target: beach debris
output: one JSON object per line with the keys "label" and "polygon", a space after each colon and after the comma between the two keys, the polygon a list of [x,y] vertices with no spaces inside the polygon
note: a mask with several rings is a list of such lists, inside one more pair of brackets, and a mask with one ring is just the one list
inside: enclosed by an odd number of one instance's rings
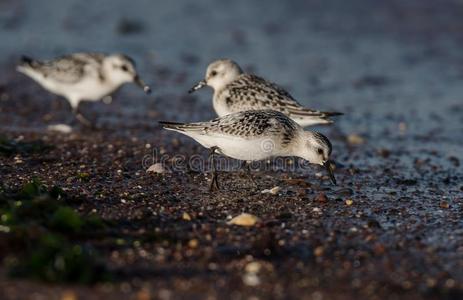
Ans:
{"label": "beach debris", "polygon": [[440,208],[444,209],[448,209],[450,206],[448,202],[444,200],[442,201],[441,201],[439,205],[440,207]]}
{"label": "beach debris", "polygon": [[325,193],[322,192],[320,193],[315,197],[315,201],[322,203],[324,203],[328,202],[329,199],[328,198]]}
{"label": "beach debris", "polygon": [[245,213],[243,213],[231,219],[227,224],[231,225],[244,226],[248,227],[253,226],[258,222],[261,220],[257,217],[251,214]]}
{"label": "beach debris", "polygon": [[191,217],[187,212],[183,212],[182,217],[183,220],[187,221],[191,221]]}
{"label": "beach debris", "polygon": [[347,142],[351,145],[361,145],[365,143],[365,139],[361,136],[357,134],[351,134],[347,136]]}
{"label": "beach debris", "polygon": [[317,246],[314,250],[314,252],[313,252],[316,257],[318,257],[323,256],[324,252],[324,250],[325,250],[323,246]]}
{"label": "beach debris", "polygon": [[266,193],[274,195],[278,194],[278,192],[282,189],[278,186],[276,186],[270,189],[265,189],[260,192],[263,194],[268,194]]}
{"label": "beach debris", "polygon": [[72,132],[72,127],[68,126],[70,125],[62,124],[52,124],[54,125],[50,125],[46,128],[50,131],[58,132],[62,133],[66,133],[67,134]]}
{"label": "beach debris", "polygon": [[159,174],[169,173],[167,169],[164,167],[162,163],[155,163],[148,168],[146,172],[148,173],[152,173]]}
{"label": "beach debris", "polygon": [[261,281],[258,275],[259,272],[262,268],[262,263],[255,261],[254,261],[247,263],[244,269],[245,272],[242,277],[243,283],[249,286],[255,286],[259,285]]}

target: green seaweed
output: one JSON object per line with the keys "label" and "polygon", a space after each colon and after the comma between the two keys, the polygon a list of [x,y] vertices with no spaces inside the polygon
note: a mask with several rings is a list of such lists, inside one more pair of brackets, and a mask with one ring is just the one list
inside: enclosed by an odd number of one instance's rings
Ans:
{"label": "green seaweed", "polygon": [[20,247],[11,247],[8,259],[6,263],[10,275],[30,278],[52,282],[75,282],[87,284],[111,279],[111,273],[107,271],[98,254],[93,248],[82,242],[87,232],[106,229],[105,222],[95,215],[81,216],[72,207],[68,206],[64,200],[66,196],[62,189],[55,187],[49,189],[37,180],[33,180],[23,186],[21,190],[10,193],[0,190],[0,230],[6,234],[10,245],[19,245]]}

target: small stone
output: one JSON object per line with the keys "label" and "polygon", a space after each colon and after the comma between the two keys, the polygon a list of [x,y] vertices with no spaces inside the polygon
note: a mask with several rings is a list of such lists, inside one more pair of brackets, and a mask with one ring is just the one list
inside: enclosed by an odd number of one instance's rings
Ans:
{"label": "small stone", "polygon": [[259,272],[262,267],[262,264],[259,262],[256,261],[248,263],[245,267],[245,272],[250,273],[254,273],[254,274]]}
{"label": "small stone", "polygon": [[406,132],[407,128],[407,124],[403,122],[400,122],[398,126],[399,128],[400,133],[403,134]]}
{"label": "small stone", "polygon": [[268,193],[274,195],[278,194],[278,192],[279,192],[281,188],[277,186],[274,187],[270,189],[265,189],[262,191],[260,192],[263,194]]}
{"label": "small stone", "polygon": [[378,150],[378,154],[384,158],[388,158],[389,157],[391,152],[388,149],[382,148]]}
{"label": "small stone", "polygon": [[329,199],[328,198],[325,193],[322,192],[320,193],[315,197],[315,201],[322,203],[324,203],[328,202]]}
{"label": "small stone", "polygon": [[164,167],[162,163],[155,163],[148,168],[146,172],[149,173],[161,174],[168,173],[168,170]]}
{"label": "small stone", "polygon": [[428,287],[432,288],[436,286],[437,284],[437,280],[433,278],[428,278],[427,280],[426,278],[426,283]]}
{"label": "small stone", "polygon": [[188,246],[191,248],[193,248],[193,249],[198,247],[199,243],[197,239],[192,239],[188,242]]}
{"label": "small stone", "polygon": [[186,221],[191,221],[191,216],[186,212],[185,211],[182,215],[182,219]]}
{"label": "small stone", "polygon": [[152,299],[152,296],[149,289],[145,288],[142,288],[141,290],[137,292],[136,297],[137,300],[148,300]]}
{"label": "small stone", "polygon": [[444,200],[440,202],[440,208],[444,209],[448,209],[450,206],[448,202]]}
{"label": "small stone", "polygon": [[250,273],[245,273],[242,278],[244,284],[245,284],[248,286],[256,286],[260,284],[260,278],[256,275],[258,274]]}
{"label": "small stone", "polygon": [[460,161],[457,157],[453,156],[451,156],[450,158],[449,156],[449,160],[455,167],[459,167],[460,165]]}
{"label": "small stone", "polygon": [[66,133],[67,134],[72,132],[72,128],[68,125],[64,124],[56,124],[54,125],[50,125],[46,128],[50,131],[54,131],[57,132]]}
{"label": "small stone", "polygon": [[351,206],[353,204],[353,200],[351,199],[346,199],[345,202],[346,205]]}
{"label": "small stone", "polygon": [[384,254],[386,250],[385,246],[384,245],[380,243],[376,243],[373,248],[374,253],[379,256],[380,255]]}
{"label": "small stone", "polygon": [[323,246],[319,246],[315,248],[314,251],[314,255],[318,257],[322,256],[324,253],[324,248]]}
{"label": "small stone", "polygon": [[361,145],[365,143],[365,139],[361,136],[357,134],[349,134],[347,138],[348,143],[352,145]]}
{"label": "small stone", "polygon": [[122,35],[137,34],[141,33],[144,31],[145,27],[143,23],[136,19],[120,19],[118,23],[116,29],[117,33]]}
{"label": "small stone", "polygon": [[76,294],[72,291],[64,291],[62,295],[61,296],[61,300],[77,300],[77,298]]}
{"label": "small stone", "polygon": [[451,279],[447,279],[445,282],[445,287],[450,289],[455,287],[456,283],[456,281],[455,280],[450,278]]}
{"label": "small stone", "polygon": [[259,218],[251,214],[245,213],[243,213],[239,215],[230,220],[230,221],[226,223],[230,225],[247,226],[253,226],[258,222],[260,221]]}

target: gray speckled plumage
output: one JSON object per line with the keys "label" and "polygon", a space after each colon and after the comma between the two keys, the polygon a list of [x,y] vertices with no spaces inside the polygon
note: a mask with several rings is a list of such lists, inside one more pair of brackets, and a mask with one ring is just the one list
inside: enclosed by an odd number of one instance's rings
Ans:
{"label": "gray speckled plumage", "polygon": [[49,60],[37,60],[24,56],[17,69],[21,72],[32,78],[50,92],[65,97],[76,112],[80,100],[97,101],[106,96],[111,94],[121,86],[126,83],[132,82],[138,85],[148,93],[150,92],[149,87],[141,80],[136,71],[134,61],[126,55],[122,54],[84,53],[76,53]]}
{"label": "gray speckled plumage", "polygon": [[234,113],[205,122],[185,123],[161,122],[164,128],[176,131],[191,137],[207,148],[217,148],[219,152],[236,159],[252,161],[264,159],[275,156],[299,156],[313,163],[321,164],[327,161],[331,153],[331,144],[327,138],[317,132],[306,131],[293,120],[281,112],[270,110],[251,110]]}
{"label": "gray speckled plumage", "polygon": [[307,126],[317,124],[329,124],[333,122],[329,117],[343,114],[336,112],[324,112],[307,108],[303,106],[294,99],[289,92],[277,85],[258,76],[243,73],[240,67],[234,62],[230,60],[218,60],[209,65],[204,83],[195,87],[193,91],[205,85],[209,85],[214,89],[213,102],[213,106],[217,114],[221,116],[236,112],[248,110],[270,109],[282,112],[302,126]]}
{"label": "gray speckled plumage", "polygon": [[105,55],[98,53],[77,53],[55,58],[57,59],[40,61],[30,59],[30,67],[39,72],[46,78],[60,82],[69,84],[76,83],[82,80],[91,73],[98,74],[100,80],[104,81],[104,76],[102,75],[101,68]]}
{"label": "gray speckled plumage", "polygon": [[167,128],[185,132],[190,132],[195,131],[199,132],[203,135],[219,135],[233,137],[237,137],[245,139],[252,139],[266,137],[271,137],[281,139],[282,145],[287,146],[295,136],[300,128],[295,122],[283,114],[277,111],[267,110],[257,110],[253,111],[245,111],[220,117],[207,122],[187,123],[175,123],[161,122]]}

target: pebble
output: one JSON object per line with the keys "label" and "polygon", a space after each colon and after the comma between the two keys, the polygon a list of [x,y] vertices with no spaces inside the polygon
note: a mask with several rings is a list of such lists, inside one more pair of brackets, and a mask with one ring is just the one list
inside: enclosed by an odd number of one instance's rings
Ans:
{"label": "pebble", "polygon": [[258,274],[262,267],[261,263],[255,261],[248,263],[245,267],[245,273],[242,278],[244,284],[248,285],[249,286],[255,286],[259,285],[261,281],[259,277],[258,278]]}
{"label": "pebble", "polygon": [[182,215],[182,219],[186,221],[191,221],[191,216],[186,212],[185,211]]}
{"label": "pebble", "polygon": [[46,128],[50,131],[65,133],[71,133],[73,128],[68,125],[64,124],[53,124],[55,125],[50,125]]}
{"label": "pebble", "polygon": [[319,246],[315,248],[314,251],[314,255],[318,257],[322,256],[324,253],[324,248],[323,246]]}
{"label": "pebble", "polygon": [[62,295],[61,296],[61,300],[76,300],[77,298],[76,294],[72,291],[68,290],[69,291],[64,291]]}
{"label": "pebble", "polygon": [[243,213],[231,219],[227,224],[232,225],[245,226],[249,226],[247,227],[253,226],[258,222],[261,220],[257,217],[251,214],[245,213]]}
{"label": "pebble", "polygon": [[270,189],[265,189],[260,192],[263,194],[264,194],[268,193],[274,195],[278,194],[278,193],[281,189],[280,187],[276,186]]}
{"label": "pebble", "polygon": [[365,139],[361,136],[357,134],[351,134],[347,136],[347,142],[351,145],[361,145],[365,143]]}
{"label": "pebble", "polygon": [[322,192],[320,193],[315,197],[315,201],[322,203],[327,203],[329,199],[328,198],[325,193]]}
{"label": "pebble", "polygon": [[152,299],[152,296],[149,289],[147,288],[142,288],[141,290],[137,292],[136,297],[137,300],[148,300]]}
{"label": "pebble", "polygon": [[248,273],[258,273],[262,267],[261,263],[256,261],[255,261],[248,263],[245,267],[245,271]]}
{"label": "pebble", "polygon": [[161,174],[168,173],[168,170],[164,167],[162,163],[155,163],[148,168],[146,172],[149,173]]}
{"label": "pebble", "polygon": [[188,246],[191,248],[193,248],[193,249],[198,247],[199,243],[197,239],[192,239],[188,242]]}
{"label": "pebble", "polygon": [[245,273],[242,278],[244,284],[248,285],[249,286],[256,286],[260,284],[260,278],[256,275],[258,274],[249,273]]}
{"label": "pebble", "polygon": [[444,209],[448,209],[450,206],[448,202],[446,201],[441,201],[439,207],[440,205],[440,208]]}

